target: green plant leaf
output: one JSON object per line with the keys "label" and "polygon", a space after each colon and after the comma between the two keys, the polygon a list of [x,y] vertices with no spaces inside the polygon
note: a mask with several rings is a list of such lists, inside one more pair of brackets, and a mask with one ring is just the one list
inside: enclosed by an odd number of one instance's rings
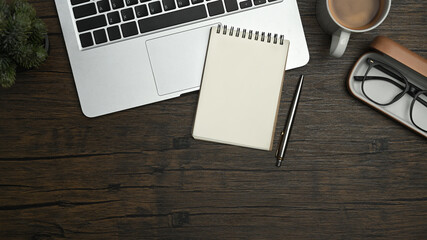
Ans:
{"label": "green plant leaf", "polygon": [[15,82],[16,68],[19,66],[28,69],[38,67],[47,57],[47,53],[44,47],[44,39],[47,34],[46,26],[42,20],[37,18],[35,9],[25,0],[14,0],[10,1],[6,0],[0,0],[0,81],[0,85],[4,87],[9,87]]}
{"label": "green plant leaf", "polygon": [[18,52],[14,55],[14,60],[21,66],[27,69],[35,68],[39,66],[47,57],[47,53],[43,46],[39,45],[30,45],[28,44],[20,47]]}
{"label": "green plant leaf", "polygon": [[16,65],[3,55],[0,55],[0,85],[5,88],[11,87],[14,83],[15,81],[16,69]]}
{"label": "green plant leaf", "polygon": [[29,39],[32,42],[39,42],[43,43],[45,38],[47,34],[47,30],[46,26],[42,20],[36,18],[32,23],[32,31],[30,36]]}
{"label": "green plant leaf", "polygon": [[13,0],[11,3],[11,8],[12,15],[15,14],[23,14],[27,16],[31,19],[35,19],[36,17],[36,12],[34,8],[26,1],[22,0]]}
{"label": "green plant leaf", "polygon": [[0,40],[2,36],[6,26],[7,16],[9,16],[9,7],[6,3],[5,0],[0,0]]}

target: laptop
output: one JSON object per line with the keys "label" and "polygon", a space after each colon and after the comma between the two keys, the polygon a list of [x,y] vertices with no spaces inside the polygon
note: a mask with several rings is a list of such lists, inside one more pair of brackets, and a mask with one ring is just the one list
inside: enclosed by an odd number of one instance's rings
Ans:
{"label": "laptop", "polygon": [[78,95],[83,114],[88,117],[94,117],[174,98],[199,89],[208,41],[210,28],[219,24],[237,28],[282,34],[291,42],[288,58],[287,69],[297,68],[306,64],[310,58],[296,0],[55,0]]}

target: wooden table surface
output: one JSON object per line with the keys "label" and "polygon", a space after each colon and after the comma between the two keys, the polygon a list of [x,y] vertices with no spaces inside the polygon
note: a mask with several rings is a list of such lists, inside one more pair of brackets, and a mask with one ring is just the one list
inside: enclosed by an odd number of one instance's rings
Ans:
{"label": "wooden table surface", "polygon": [[47,62],[39,69],[19,74],[15,85],[9,89],[0,89],[0,239],[378,239],[427,239],[427,140],[352,98],[345,87],[346,76],[357,58],[368,49],[369,44],[376,35],[385,35],[427,58],[427,3],[423,0],[394,0],[390,14],[380,27],[368,33],[352,35],[347,51],[340,60],[328,56],[330,37],[320,29],[315,16],[315,0],[298,1],[311,56],[309,64],[305,67],[287,72],[274,143],[276,149],[299,74],[306,74],[306,79],[284,167],[275,168],[274,153],[194,140],[190,135],[198,98],[198,92],[174,99],[93,119],[85,118],[81,111],[53,0],[31,0],[38,14],[48,24],[51,49]]}

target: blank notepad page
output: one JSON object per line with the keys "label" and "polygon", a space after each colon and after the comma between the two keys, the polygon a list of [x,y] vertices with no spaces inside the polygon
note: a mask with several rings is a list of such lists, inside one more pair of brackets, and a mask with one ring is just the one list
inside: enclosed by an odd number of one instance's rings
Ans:
{"label": "blank notepad page", "polygon": [[275,35],[257,34],[247,31],[228,29],[213,27],[211,32],[202,81],[201,88],[193,132],[193,137],[197,139],[266,150],[271,150],[276,122],[280,101],[288,51],[289,41],[280,39]]}

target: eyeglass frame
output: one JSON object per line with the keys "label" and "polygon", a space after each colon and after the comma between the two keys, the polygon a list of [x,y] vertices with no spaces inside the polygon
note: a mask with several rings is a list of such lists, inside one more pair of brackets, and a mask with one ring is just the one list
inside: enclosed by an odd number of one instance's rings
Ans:
{"label": "eyeglass frame", "polygon": [[[427,107],[427,102],[420,98],[419,96],[423,94],[427,95],[427,91],[420,88],[409,82],[407,78],[395,68],[387,64],[377,60],[371,58],[367,58],[368,66],[364,76],[354,76],[354,80],[363,82],[361,88],[364,96],[372,102],[380,106],[387,106],[392,104],[400,100],[407,92],[413,99],[411,103],[409,111],[412,124],[422,131],[427,133],[427,129],[423,129],[414,122],[413,117],[413,108],[415,104],[415,101],[419,101],[422,104]],[[366,94],[364,88],[364,84],[366,80],[375,80],[373,79],[386,81],[393,84],[403,90],[402,92],[398,94],[388,103],[383,104],[373,100]],[[405,84],[405,86],[403,86],[394,81],[389,78],[384,77],[380,76],[368,76],[369,71],[374,67],[384,73],[388,75]]]}

